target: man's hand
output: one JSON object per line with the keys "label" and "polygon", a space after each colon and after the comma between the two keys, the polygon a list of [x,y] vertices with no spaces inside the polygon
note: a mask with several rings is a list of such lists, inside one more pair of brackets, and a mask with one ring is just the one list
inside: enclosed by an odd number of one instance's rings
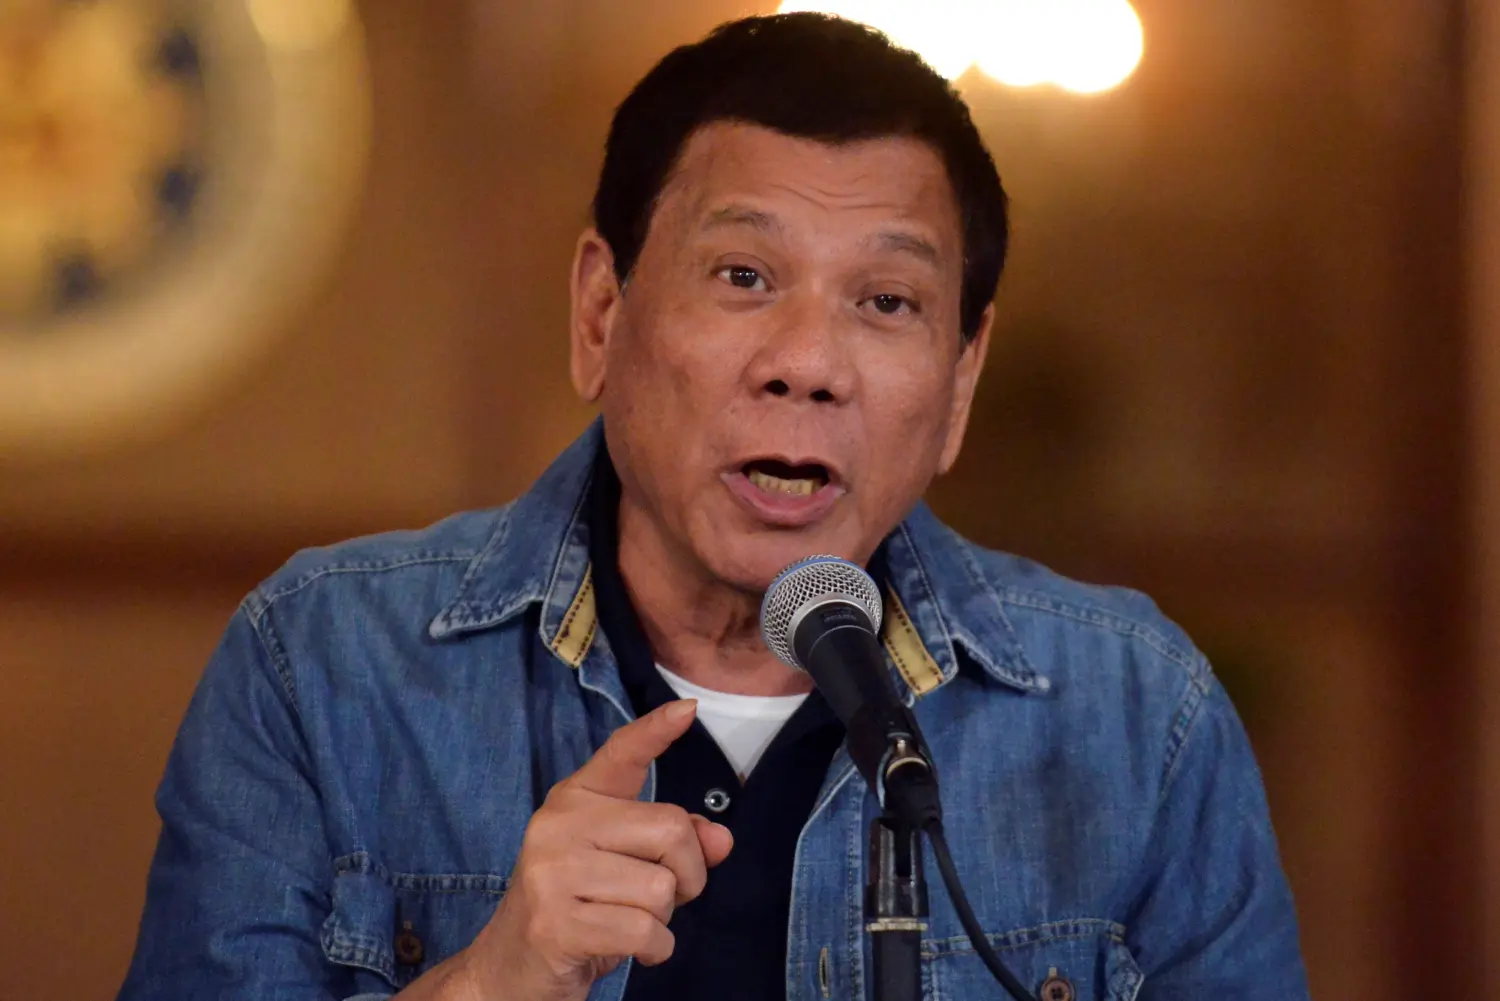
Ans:
{"label": "man's hand", "polygon": [[530,821],[509,886],[493,918],[469,947],[403,993],[403,998],[471,998],[475,1001],[582,1001],[593,982],[631,955],[648,966],[664,962],[672,953],[675,939],[666,926],[675,908],[699,895],[706,885],[707,871],[728,856],[733,840],[727,829],[673,805],[638,801],[650,763],[690,727],[697,703],[677,700],[618,730],[580,770],[554,787]]}

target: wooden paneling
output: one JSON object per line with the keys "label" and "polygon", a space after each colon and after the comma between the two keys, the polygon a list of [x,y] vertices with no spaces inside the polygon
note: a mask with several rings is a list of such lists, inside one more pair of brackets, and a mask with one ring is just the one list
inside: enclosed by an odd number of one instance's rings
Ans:
{"label": "wooden paneling", "polygon": [[54,585],[0,583],[0,761],[0,815],[0,940],[7,942],[4,991],[18,1001],[75,1001],[112,997],[125,972],[144,895],[144,881],[158,826],[151,800],[173,737],[198,675],[244,590],[238,582],[170,587],[105,582],[91,587],[86,576]]}
{"label": "wooden paneling", "polygon": [[1488,985],[1500,984],[1500,808],[1500,632],[1500,461],[1500,323],[1500,9],[1485,0],[1474,0],[1468,5],[1471,33],[1468,85],[1468,246],[1471,256],[1468,268],[1471,338],[1468,366],[1472,433],[1468,445],[1474,480],[1472,526],[1475,535],[1473,577],[1477,597],[1472,632],[1478,685],[1465,702],[1469,724],[1475,728],[1478,759],[1476,794],[1480,856],[1475,872],[1484,891],[1482,912],[1478,917],[1480,975]]}

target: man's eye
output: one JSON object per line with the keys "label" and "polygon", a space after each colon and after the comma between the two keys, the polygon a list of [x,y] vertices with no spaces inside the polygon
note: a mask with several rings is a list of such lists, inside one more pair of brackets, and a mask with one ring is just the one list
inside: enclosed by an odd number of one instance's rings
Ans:
{"label": "man's eye", "polygon": [[765,286],[764,280],[760,273],[753,268],[741,266],[729,266],[719,270],[718,276],[727,281],[734,287],[751,290],[764,290]]}
{"label": "man's eye", "polygon": [[900,315],[903,311],[910,312],[918,312],[917,305],[910,300],[902,296],[890,294],[882,294],[871,297],[870,302],[878,312],[887,315]]}

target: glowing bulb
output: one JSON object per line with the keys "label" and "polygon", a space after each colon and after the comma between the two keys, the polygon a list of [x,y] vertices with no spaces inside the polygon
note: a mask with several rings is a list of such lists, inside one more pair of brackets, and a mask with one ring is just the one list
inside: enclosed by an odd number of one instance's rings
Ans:
{"label": "glowing bulb", "polygon": [[975,60],[974,36],[965,26],[972,18],[972,4],[961,0],[925,0],[919,3],[906,0],[866,0],[871,15],[867,22],[883,31],[899,44],[920,54],[927,63],[950,80],[961,76]]}
{"label": "glowing bulb", "polygon": [[1071,0],[1075,9],[1074,22],[1070,27],[1066,47],[1057,53],[1058,59],[1051,79],[1063,88],[1082,93],[1100,92],[1118,85],[1132,73],[1142,57],[1144,42],[1141,23],[1134,9],[1124,0]]}
{"label": "glowing bulb", "polygon": [[872,25],[901,45],[919,53],[938,72],[954,80],[976,62],[981,71],[1000,83],[1020,87],[1051,83],[1077,93],[1095,93],[1123,83],[1141,61],[1144,45],[1141,19],[1127,0],[862,0],[783,0],[780,11],[819,11]]}
{"label": "glowing bulb", "polygon": [[1137,66],[1143,53],[1143,35],[1140,20],[1128,0],[1001,0],[990,7],[981,32],[986,48],[978,54],[978,65],[985,74],[1007,85],[1026,87],[1051,82],[1074,92],[1089,93],[1106,90],[1123,82]]}
{"label": "glowing bulb", "polygon": [[979,70],[996,81],[1010,86],[1027,87],[1051,82],[1057,61],[1057,53],[1064,43],[1068,20],[1061,1],[1049,0],[997,0],[976,25],[977,33],[983,38],[984,46],[977,59]]}

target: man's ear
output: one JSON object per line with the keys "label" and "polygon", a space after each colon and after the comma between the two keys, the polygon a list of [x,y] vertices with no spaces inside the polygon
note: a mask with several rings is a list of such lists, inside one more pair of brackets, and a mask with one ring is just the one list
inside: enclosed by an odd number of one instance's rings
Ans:
{"label": "man's ear", "polygon": [[983,313],[975,337],[963,349],[956,366],[954,392],[947,435],[938,469],[939,474],[947,473],[955,463],[960,452],[971,412],[974,396],[987,354],[995,311],[994,305],[990,304]]}
{"label": "man's ear", "polygon": [[571,273],[570,374],[575,390],[585,402],[595,403],[604,390],[608,346],[622,298],[622,288],[615,274],[613,253],[607,242],[595,229],[590,228],[579,237]]}

